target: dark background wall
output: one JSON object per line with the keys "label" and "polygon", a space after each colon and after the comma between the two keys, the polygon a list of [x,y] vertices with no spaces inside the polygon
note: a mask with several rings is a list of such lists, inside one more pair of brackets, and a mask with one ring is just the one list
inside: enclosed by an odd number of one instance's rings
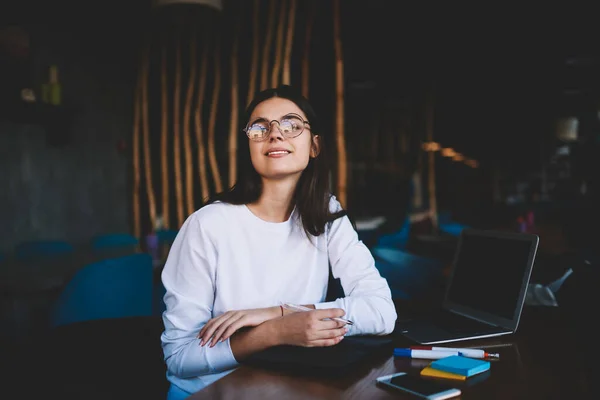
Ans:
{"label": "dark background wall", "polygon": [[[498,169],[514,183],[541,169],[544,161],[549,162],[554,143],[554,119],[561,115],[576,115],[584,110],[592,117],[596,133],[600,67],[597,42],[598,28],[592,13],[572,7],[478,10],[456,7],[430,9],[395,1],[342,1],[342,29],[345,65],[346,132],[349,160],[349,206],[354,215],[403,213],[407,205],[411,174],[416,168],[420,142],[425,138],[425,101],[428,90],[435,90],[434,139],[480,161],[481,167],[476,172],[443,160],[437,163],[439,207],[461,206],[470,214],[481,201],[492,202],[491,178]],[[46,77],[48,65],[56,63],[72,125],[59,131],[72,134],[66,146],[48,145],[48,131],[37,124],[16,123],[9,118],[0,118],[0,252],[22,240],[51,237],[83,242],[96,233],[130,230],[131,148],[133,93],[140,46],[145,27],[151,22],[150,0],[92,2],[69,0],[46,1],[24,0],[2,3],[0,7],[0,27],[19,24],[31,32],[31,64],[13,76],[25,76],[36,89]],[[334,90],[333,45],[330,1],[299,1],[295,42],[301,42],[308,4],[318,4],[311,69],[311,99],[327,126],[332,128]],[[228,81],[224,81],[217,129],[228,129]],[[249,1],[228,0],[225,7],[240,6],[241,29],[250,30]],[[402,153],[383,143],[395,132],[404,138],[393,143]],[[245,99],[248,74],[240,73],[241,99]],[[219,25],[223,32],[234,32],[232,19],[226,19]],[[242,46],[242,70],[249,62],[249,45]],[[364,152],[375,140],[379,140],[380,153]],[[13,74],[0,73],[0,79],[11,82]],[[299,45],[292,61],[297,63],[302,49]],[[539,154],[540,144],[546,142],[547,154]],[[297,82],[299,70],[292,68],[292,80]],[[156,96],[158,86],[155,78],[151,91]],[[219,151],[225,153],[225,141],[219,142]],[[387,171],[377,164],[393,165]],[[224,66],[223,80],[230,79]],[[268,1],[260,1],[264,12]],[[159,132],[154,122],[153,134]]]}
{"label": "dark background wall", "polygon": [[[59,124],[54,134],[69,139],[64,145],[53,145],[47,129],[39,123],[14,122],[9,114],[0,120],[0,250],[7,250],[20,241],[38,239],[65,239],[75,243],[87,241],[91,236],[102,232],[130,231],[129,210],[130,151],[127,147],[131,133],[133,80],[135,55],[130,51],[137,39],[134,28],[131,34],[125,34],[119,17],[108,25],[102,15],[110,11],[103,9],[88,9],[86,13],[71,2],[56,2],[46,5],[36,2],[22,2],[23,10],[11,9],[13,13],[2,13],[3,25],[18,24],[25,27],[30,35],[30,62],[24,65],[25,73],[19,75],[18,71],[7,79],[15,80],[20,76],[27,78],[39,97],[40,84],[47,79],[49,65],[57,65],[63,94],[63,104],[68,113],[68,124]],[[70,20],[60,11],[70,5],[79,18]],[[95,12],[98,19],[94,22],[81,18]],[[28,119],[36,119],[34,113]],[[31,6],[28,13],[25,6]]]}

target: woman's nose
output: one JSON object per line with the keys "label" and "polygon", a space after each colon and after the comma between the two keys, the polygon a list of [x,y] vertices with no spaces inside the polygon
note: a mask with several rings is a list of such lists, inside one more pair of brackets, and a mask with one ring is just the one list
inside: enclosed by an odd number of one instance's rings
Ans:
{"label": "woman's nose", "polygon": [[270,125],[269,140],[283,140],[284,138],[279,128],[279,125],[277,121],[271,121]]}

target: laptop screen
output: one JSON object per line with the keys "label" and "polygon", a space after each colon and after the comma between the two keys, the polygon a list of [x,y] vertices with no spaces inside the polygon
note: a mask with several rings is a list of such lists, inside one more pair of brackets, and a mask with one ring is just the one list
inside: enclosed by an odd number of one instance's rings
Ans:
{"label": "laptop screen", "polygon": [[520,312],[522,305],[527,283],[528,284],[538,240],[536,235],[507,233],[488,234],[476,231],[465,230],[461,237],[450,285],[447,289],[446,301],[455,305],[510,320],[519,315],[516,311]]}

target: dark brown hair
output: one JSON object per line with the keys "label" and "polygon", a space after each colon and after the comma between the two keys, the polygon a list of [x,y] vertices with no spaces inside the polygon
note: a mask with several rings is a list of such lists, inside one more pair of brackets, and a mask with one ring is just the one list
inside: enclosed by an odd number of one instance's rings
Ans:
{"label": "dark brown hair", "polygon": [[[244,125],[248,122],[252,113],[258,104],[271,98],[277,97],[289,100],[296,104],[303,112],[310,123],[310,131],[304,132],[306,133],[320,136],[318,156],[310,159],[297,184],[294,196],[295,207],[301,219],[304,230],[307,234],[318,236],[324,232],[326,224],[347,214],[345,209],[332,214],[329,210],[329,204],[331,196],[331,191],[329,183],[329,174],[330,168],[319,122],[315,113],[308,100],[292,87],[287,85],[281,85],[276,88],[267,89],[258,93],[248,106],[245,112]],[[253,203],[259,199],[262,191],[262,180],[252,164],[250,156],[248,139],[238,150],[238,178],[235,184],[230,189],[216,195],[208,202],[220,201],[237,205]]]}

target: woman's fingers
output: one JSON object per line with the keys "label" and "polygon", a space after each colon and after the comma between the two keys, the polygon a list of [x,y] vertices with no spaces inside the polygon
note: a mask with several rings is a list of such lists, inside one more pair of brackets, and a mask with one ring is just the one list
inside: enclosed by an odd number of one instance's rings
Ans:
{"label": "woman's fingers", "polygon": [[236,323],[236,321],[238,321],[243,317],[238,315],[239,316],[229,318],[217,328],[212,336],[212,340],[210,346],[210,347],[214,347],[218,341],[222,338],[222,335],[226,329],[230,327],[231,325]]}
{"label": "woman's fingers", "polygon": [[344,337],[347,333],[348,329],[344,327],[335,329],[314,331],[310,332],[306,338],[305,345],[312,346],[312,342],[323,343],[330,343],[327,341],[330,341],[340,337]]}
{"label": "woman's fingers", "polygon": [[344,327],[341,328],[318,331],[315,336],[316,341],[317,340],[335,338],[335,337],[344,336],[348,331],[348,329]]}
{"label": "woman's fingers", "polygon": [[236,323],[231,324],[224,332],[222,336],[222,340],[226,340],[230,337],[237,331],[243,327],[247,325],[243,317],[239,319],[235,322]]}
{"label": "woman's fingers", "polygon": [[211,325],[213,320],[209,320],[201,329],[197,336],[198,338],[202,338],[207,329]]}
{"label": "woman's fingers", "polygon": [[219,316],[211,319],[203,326],[197,336],[198,338],[202,338],[208,329],[210,329],[214,324],[219,322],[222,318],[227,318],[229,314],[225,312],[225,314]]}
{"label": "woman's fingers", "polygon": [[314,339],[309,341],[308,344],[309,347],[314,347],[331,346],[336,344],[340,342],[344,337],[348,331],[348,328],[344,327],[332,329],[326,330],[321,330],[317,332]]}
{"label": "woman's fingers", "polygon": [[325,309],[319,309],[311,311],[313,313],[315,317],[321,320],[329,318],[343,317],[345,315],[345,311],[343,309],[337,308],[329,308]]}
{"label": "woman's fingers", "polygon": [[211,319],[203,326],[197,336],[200,339],[202,339],[208,329],[212,326],[215,321],[214,319]]}
{"label": "woman's fingers", "polygon": [[332,320],[324,320],[319,323],[319,326],[320,330],[328,330],[341,328],[347,325],[346,324],[346,323],[338,321]]}
{"label": "woman's fingers", "polygon": [[208,343],[214,335],[215,331],[224,323],[225,323],[226,319],[222,319],[218,321],[216,321],[208,327],[204,334],[203,333],[201,344],[202,346]]}
{"label": "woman's fingers", "polygon": [[335,337],[326,339],[321,339],[310,341],[307,346],[308,347],[326,347],[335,345],[339,343],[343,340],[344,336],[339,336]]}
{"label": "woman's fingers", "polygon": [[232,318],[232,314],[223,314],[223,315],[210,321],[205,325],[206,329],[201,337],[201,341],[200,345],[202,346],[206,344],[214,334],[217,329],[223,324],[231,318]]}

